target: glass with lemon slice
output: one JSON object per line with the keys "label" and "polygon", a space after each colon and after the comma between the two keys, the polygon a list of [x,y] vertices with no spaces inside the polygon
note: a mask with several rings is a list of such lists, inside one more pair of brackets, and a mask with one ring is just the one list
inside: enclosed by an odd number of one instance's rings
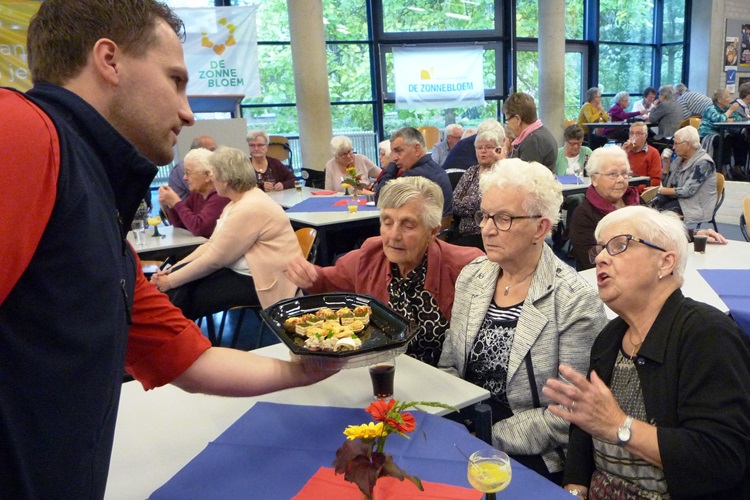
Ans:
{"label": "glass with lemon slice", "polygon": [[147,219],[148,225],[154,227],[154,232],[152,236],[156,237],[160,237],[163,236],[159,233],[158,229],[158,225],[161,224],[162,220],[160,216],[156,215],[157,216],[149,216]]}
{"label": "glass with lemon slice", "polygon": [[507,454],[498,450],[493,449],[491,450],[481,450],[472,454],[469,460],[467,474],[468,480],[474,489],[486,493],[493,493],[498,492],[506,488],[510,482],[512,475],[510,459]]}

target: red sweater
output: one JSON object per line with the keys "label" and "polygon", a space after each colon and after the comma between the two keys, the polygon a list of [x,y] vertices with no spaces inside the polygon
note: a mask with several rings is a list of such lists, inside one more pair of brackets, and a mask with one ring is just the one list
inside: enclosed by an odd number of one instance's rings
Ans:
{"label": "red sweater", "polygon": [[[633,175],[638,176],[646,176],[650,177],[650,186],[661,186],[662,166],[661,159],[658,151],[653,147],[648,145],[646,150],[635,152],[631,151],[627,153]],[[640,193],[647,187],[641,184],[638,188]]]}

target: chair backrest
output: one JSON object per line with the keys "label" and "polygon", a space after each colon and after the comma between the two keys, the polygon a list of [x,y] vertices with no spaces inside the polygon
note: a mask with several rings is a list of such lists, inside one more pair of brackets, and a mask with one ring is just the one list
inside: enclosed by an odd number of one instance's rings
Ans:
{"label": "chair backrest", "polygon": [[325,184],[325,173],[321,171],[316,170],[302,167],[301,172],[301,176],[306,182],[306,187],[314,188],[319,189],[323,188]]}
{"label": "chair backrest", "polygon": [[678,130],[687,126],[689,126],[691,125],[690,120],[690,118],[683,120],[678,126]]}
{"label": "chair backrest", "polygon": [[312,262],[315,256],[312,251],[315,245],[317,232],[315,228],[302,228],[295,231],[298,241],[304,257],[309,261]]}
{"label": "chair backrest", "polygon": [[750,242],[750,234],[748,234],[747,221],[750,220],[750,194],[743,199],[743,212],[740,217],[740,228],[745,239],[745,240]]}
{"label": "chair backrest", "polygon": [[423,136],[425,140],[427,150],[430,151],[436,143],[440,141],[440,132],[438,128],[433,126],[422,126],[417,129]]}
{"label": "chair backrest", "polygon": [[572,125],[573,125],[577,124],[577,120],[569,119],[565,120],[564,121],[564,128],[566,128]]}
{"label": "chair backrest", "polygon": [[461,169],[455,168],[450,169],[446,169],[446,174],[447,172],[451,185],[451,186],[454,191],[458,183],[466,171]]}
{"label": "chair backrest", "polygon": [[695,128],[697,128],[696,129],[700,127],[702,121],[700,117],[694,116],[689,119],[689,124]]}
{"label": "chair backrest", "polygon": [[273,136],[269,136],[269,143],[267,155],[286,163],[291,167],[291,158],[292,154],[288,139],[283,136],[271,135]]}

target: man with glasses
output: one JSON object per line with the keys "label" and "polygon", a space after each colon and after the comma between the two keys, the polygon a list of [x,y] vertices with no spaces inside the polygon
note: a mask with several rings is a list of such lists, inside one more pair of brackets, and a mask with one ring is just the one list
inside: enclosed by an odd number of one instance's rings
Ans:
{"label": "man with glasses", "polygon": [[557,160],[557,143],[553,135],[543,125],[537,116],[536,104],[530,95],[521,92],[510,95],[503,107],[506,125],[516,136],[512,143],[513,147],[511,158],[519,158],[524,161],[541,163],[554,173]]}
{"label": "man with glasses", "polygon": [[[650,179],[650,186],[661,186],[662,169],[661,160],[659,153],[655,148],[647,144],[646,140],[648,136],[648,126],[643,122],[635,122],[630,127],[629,139],[622,145],[622,149],[627,153],[631,171],[633,176],[648,176]],[[638,185],[639,192],[641,192],[647,187],[644,185]]]}
{"label": "man with glasses", "polygon": [[445,140],[434,145],[431,153],[433,161],[440,166],[442,166],[448,156],[449,152],[462,137],[463,129],[461,125],[453,123],[449,125],[445,128]]}

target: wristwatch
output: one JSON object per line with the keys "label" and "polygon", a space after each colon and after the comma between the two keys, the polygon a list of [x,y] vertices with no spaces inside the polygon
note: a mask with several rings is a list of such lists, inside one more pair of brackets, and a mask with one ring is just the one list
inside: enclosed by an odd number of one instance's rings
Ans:
{"label": "wristwatch", "polygon": [[631,428],[633,417],[627,416],[622,427],[619,428],[617,432],[617,443],[619,446],[623,446],[629,442],[631,438]]}
{"label": "wristwatch", "polygon": [[569,493],[575,496],[579,496],[585,498],[583,499],[587,498],[587,495],[581,490],[577,488],[575,488],[573,489],[567,490]]}

